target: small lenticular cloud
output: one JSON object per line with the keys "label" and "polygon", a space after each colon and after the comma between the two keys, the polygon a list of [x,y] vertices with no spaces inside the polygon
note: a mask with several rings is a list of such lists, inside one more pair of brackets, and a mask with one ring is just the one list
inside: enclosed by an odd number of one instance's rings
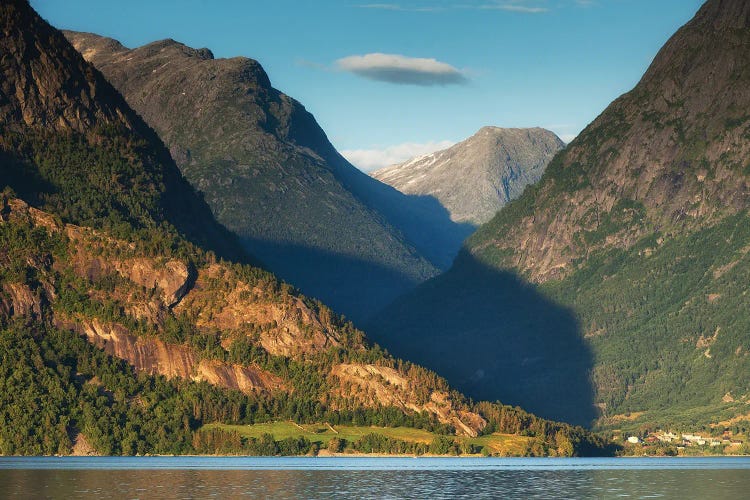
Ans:
{"label": "small lenticular cloud", "polygon": [[349,56],[336,61],[338,68],[368,79],[396,84],[428,86],[436,86],[464,84],[469,81],[462,72],[449,64],[430,58],[413,58],[396,54],[371,53],[371,54]]}

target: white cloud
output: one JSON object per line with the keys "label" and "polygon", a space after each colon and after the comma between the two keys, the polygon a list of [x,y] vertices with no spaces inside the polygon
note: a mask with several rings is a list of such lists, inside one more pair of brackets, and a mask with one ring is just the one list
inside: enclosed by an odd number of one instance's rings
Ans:
{"label": "white cloud", "polygon": [[536,5],[528,5],[529,2],[522,0],[510,0],[508,1],[499,1],[492,3],[478,6],[477,8],[485,10],[503,10],[513,12],[532,14],[546,13],[550,9]]}
{"label": "white cloud", "polygon": [[347,150],[341,151],[341,154],[351,163],[362,171],[369,172],[385,167],[404,162],[412,158],[424,155],[447,148],[455,144],[453,141],[432,141],[424,143],[404,143],[379,149],[363,149]]}
{"label": "white cloud", "polygon": [[[428,2],[417,5],[410,5],[406,3],[372,3],[355,5],[362,9],[385,10],[397,12],[442,12],[457,9],[506,11],[530,14],[539,14],[549,12],[548,0],[465,0],[461,3],[446,4],[437,0],[432,3]],[[569,0],[569,3],[582,7],[590,7],[599,5],[598,0]]]}
{"label": "white cloud", "polygon": [[371,9],[384,10],[408,12],[435,12],[444,10],[444,7],[436,6],[412,7],[404,6],[400,4],[386,3],[374,3],[370,4],[363,4],[356,6],[365,9]]}
{"label": "white cloud", "polygon": [[561,140],[567,144],[571,142],[576,138],[578,134],[560,134],[559,136]]}
{"label": "white cloud", "polygon": [[371,53],[370,54],[349,56],[335,61],[338,68],[365,78],[397,84],[406,84],[426,86],[458,84],[464,84],[469,82],[464,73],[449,64],[430,58],[414,58],[397,54]]}
{"label": "white cloud", "polygon": [[393,10],[397,11],[406,10],[401,5],[397,4],[377,3],[371,4],[361,4],[356,7],[367,9],[389,10]]}

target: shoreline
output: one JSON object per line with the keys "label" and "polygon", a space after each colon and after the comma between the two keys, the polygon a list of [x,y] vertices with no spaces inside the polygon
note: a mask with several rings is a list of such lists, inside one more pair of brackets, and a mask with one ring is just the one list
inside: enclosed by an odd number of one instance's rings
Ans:
{"label": "shoreline", "polygon": [[605,457],[589,456],[568,457],[550,456],[535,457],[531,456],[486,456],[479,454],[446,455],[428,454],[417,455],[413,454],[354,453],[333,453],[322,449],[318,454],[294,455],[229,455],[207,454],[163,455],[158,454],[136,455],[0,455],[0,459],[15,458],[19,459],[38,458],[47,458],[64,459],[68,458],[111,459],[168,458],[191,458],[195,459],[206,458],[273,458],[278,459],[297,458],[423,458],[466,459],[511,460],[529,460],[533,459],[552,460],[641,459],[655,459],[659,460],[701,458],[750,458],[750,454],[742,455],[735,455],[697,454],[670,456],[640,455],[625,455]]}

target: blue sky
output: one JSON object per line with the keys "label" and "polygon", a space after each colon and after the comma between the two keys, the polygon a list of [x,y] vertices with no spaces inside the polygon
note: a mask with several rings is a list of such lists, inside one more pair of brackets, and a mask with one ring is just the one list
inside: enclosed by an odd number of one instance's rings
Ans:
{"label": "blue sky", "polygon": [[260,60],[275,87],[299,100],[314,114],[334,145],[359,167],[370,169],[443,147],[467,137],[486,124],[507,127],[539,126],[551,129],[569,141],[619,95],[633,87],[665,41],[698,10],[701,0],[226,0],[31,0],[32,5],[55,27],[93,32],[115,38],[130,47],[169,37],[195,47],[209,47],[217,57],[245,56]]}

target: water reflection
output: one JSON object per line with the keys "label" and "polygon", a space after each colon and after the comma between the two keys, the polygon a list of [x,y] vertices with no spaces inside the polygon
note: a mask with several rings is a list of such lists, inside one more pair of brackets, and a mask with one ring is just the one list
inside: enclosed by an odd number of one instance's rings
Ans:
{"label": "water reflection", "polygon": [[250,470],[240,471],[218,470],[0,470],[0,498],[242,498],[433,498],[696,498],[727,499],[745,498],[750,488],[750,470],[615,470],[489,471],[423,470],[401,471],[363,470]]}

